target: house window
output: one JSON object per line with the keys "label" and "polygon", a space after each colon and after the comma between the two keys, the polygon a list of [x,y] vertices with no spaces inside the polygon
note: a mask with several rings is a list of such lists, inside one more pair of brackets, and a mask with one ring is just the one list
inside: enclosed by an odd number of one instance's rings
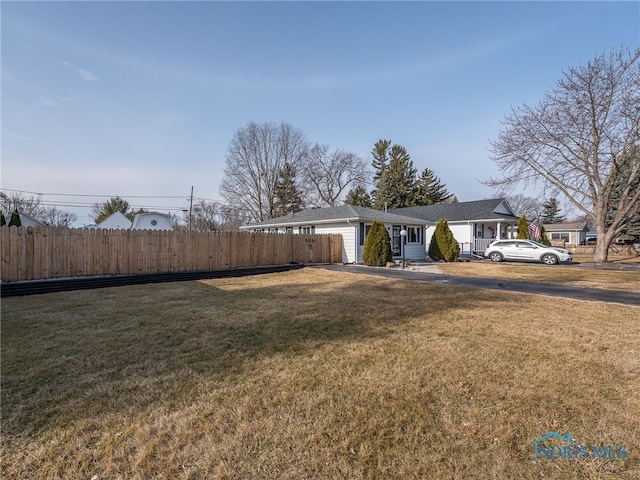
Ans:
{"label": "house window", "polygon": [[407,243],[422,244],[422,227],[407,227]]}
{"label": "house window", "polygon": [[293,232],[293,227],[286,227],[286,233],[288,234],[292,234]]}
{"label": "house window", "polygon": [[364,245],[364,243],[365,239],[369,232],[371,228],[370,224],[367,225],[363,223],[359,223],[359,243],[360,245]]}
{"label": "house window", "polygon": [[554,240],[564,240],[565,242],[569,242],[570,240],[570,234],[567,232],[561,232],[555,233],[551,233],[551,239]]}
{"label": "house window", "polygon": [[299,233],[302,234],[314,234],[315,232],[315,227],[313,226],[302,226],[304,227],[299,227]]}

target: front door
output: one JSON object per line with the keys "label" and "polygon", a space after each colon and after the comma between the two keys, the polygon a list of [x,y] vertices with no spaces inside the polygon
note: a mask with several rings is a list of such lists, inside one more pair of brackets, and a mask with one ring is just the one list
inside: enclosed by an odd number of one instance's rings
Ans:
{"label": "front door", "polygon": [[393,225],[392,228],[391,244],[392,250],[392,255],[397,257],[402,255],[401,246],[401,237],[400,232],[402,227],[398,225]]}

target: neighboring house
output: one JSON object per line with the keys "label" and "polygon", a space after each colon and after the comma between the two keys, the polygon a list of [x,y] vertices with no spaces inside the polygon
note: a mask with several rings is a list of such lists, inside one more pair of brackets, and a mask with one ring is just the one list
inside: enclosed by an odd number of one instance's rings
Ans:
{"label": "neighboring house", "polygon": [[[45,227],[46,225],[42,222],[22,212],[18,212],[20,217],[21,226],[26,227]],[[11,218],[11,214],[6,219],[8,225]]]}
{"label": "neighboring house", "polygon": [[587,223],[582,221],[580,222],[544,224],[544,226],[547,236],[553,243],[564,241],[566,244],[576,246],[585,244],[587,239],[587,235],[589,231],[589,227]]}
{"label": "neighboring house", "polygon": [[[404,258],[411,260],[424,261],[426,256],[425,235],[425,222],[419,219],[383,211],[349,205],[342,206],[307,210],[277,218],[240,227],[241,229],[256,232],[307,234],[342,234],[343,244],[342,263],[362,263],[364,240],[374,220],[378,220],[384,224],[388,231],[391,241],[393,258],[397,260]],[[407,232],[406,242],[402,243],[400,233],[404,228]]]}
{"label": "neighboring house", "polygon": [[138,230],[142,229],[151,230],[173,230],[173,226],[170,219],[169,215],[167,214],[156,212],[145,212],[141,213],[137,213],[135,216],[131,226],[131,230]]}
{"label": "neighboring house", "polygon": [[106,229],[130,229],[132,225],[132,221],[127,218],[124,214],[119,211],[117,211],[105,219],[101,222],[97,224],[95,228]]}
{"label": "neighboring house", "polygon": [[120,212],[115,212],[104,220],[95,226],[91,225],[83,227],[84,228],[114,229],[135,230],[139,230],[143,229],[150,230],[173,230],[169,215],[157,212],[145,212],[136,214],[132,222],[125,215]]}
{"label": "neighboring house", "polygon": [[494,199],[402,208],[392,210],[389,212],[421,219],[428,225],[425,241],[427,249],[435,229],[434,227],[440,219],[446,219],[453,234],[460,245],[461,253],[482,253],[490,243],[498,239],[515,238],[519,219],[515,214],[505,198]]}

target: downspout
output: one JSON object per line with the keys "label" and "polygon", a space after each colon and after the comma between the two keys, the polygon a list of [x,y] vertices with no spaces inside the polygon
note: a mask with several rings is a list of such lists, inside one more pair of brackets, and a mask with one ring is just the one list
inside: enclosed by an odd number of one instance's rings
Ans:
{"label": "downspout", "polygon": [[353,263],[357,265],[358,253],[358,247],[359,243],[358,234],[358,226],[352,224],[350,220],[346,219],[347,223],[354,228],[355,232],[354,237],[355,259]]}

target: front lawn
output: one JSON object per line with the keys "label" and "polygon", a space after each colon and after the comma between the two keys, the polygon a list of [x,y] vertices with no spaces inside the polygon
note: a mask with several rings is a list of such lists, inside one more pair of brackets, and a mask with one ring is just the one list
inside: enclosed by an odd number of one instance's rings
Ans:
{"label": "front lawn", "polygon": [[493,263],[487,262],[478,262],[437,263],[440,272],[450,275],[501,279],[566,285],[589,288],[596,288],[629,291],[640,293],[640,270],[633,271],[617,269],[612,264],[609,269],[595,268],[591,266],[566,265],[564,264],[549,266],[532,263],[525,265],[509,262]]}
{"label": "front lawn", "polygon": [[[406,281],[316,269],[303,269],[285,273],[191,282],[135,286],[2,299],[2,478],[94,479],[413,479],[574,478],[631,479],[640,477],[640,308]],[[570,436],[580,445],[626,447],[627,459],[533,459],[533,440],[553,431]]]}

